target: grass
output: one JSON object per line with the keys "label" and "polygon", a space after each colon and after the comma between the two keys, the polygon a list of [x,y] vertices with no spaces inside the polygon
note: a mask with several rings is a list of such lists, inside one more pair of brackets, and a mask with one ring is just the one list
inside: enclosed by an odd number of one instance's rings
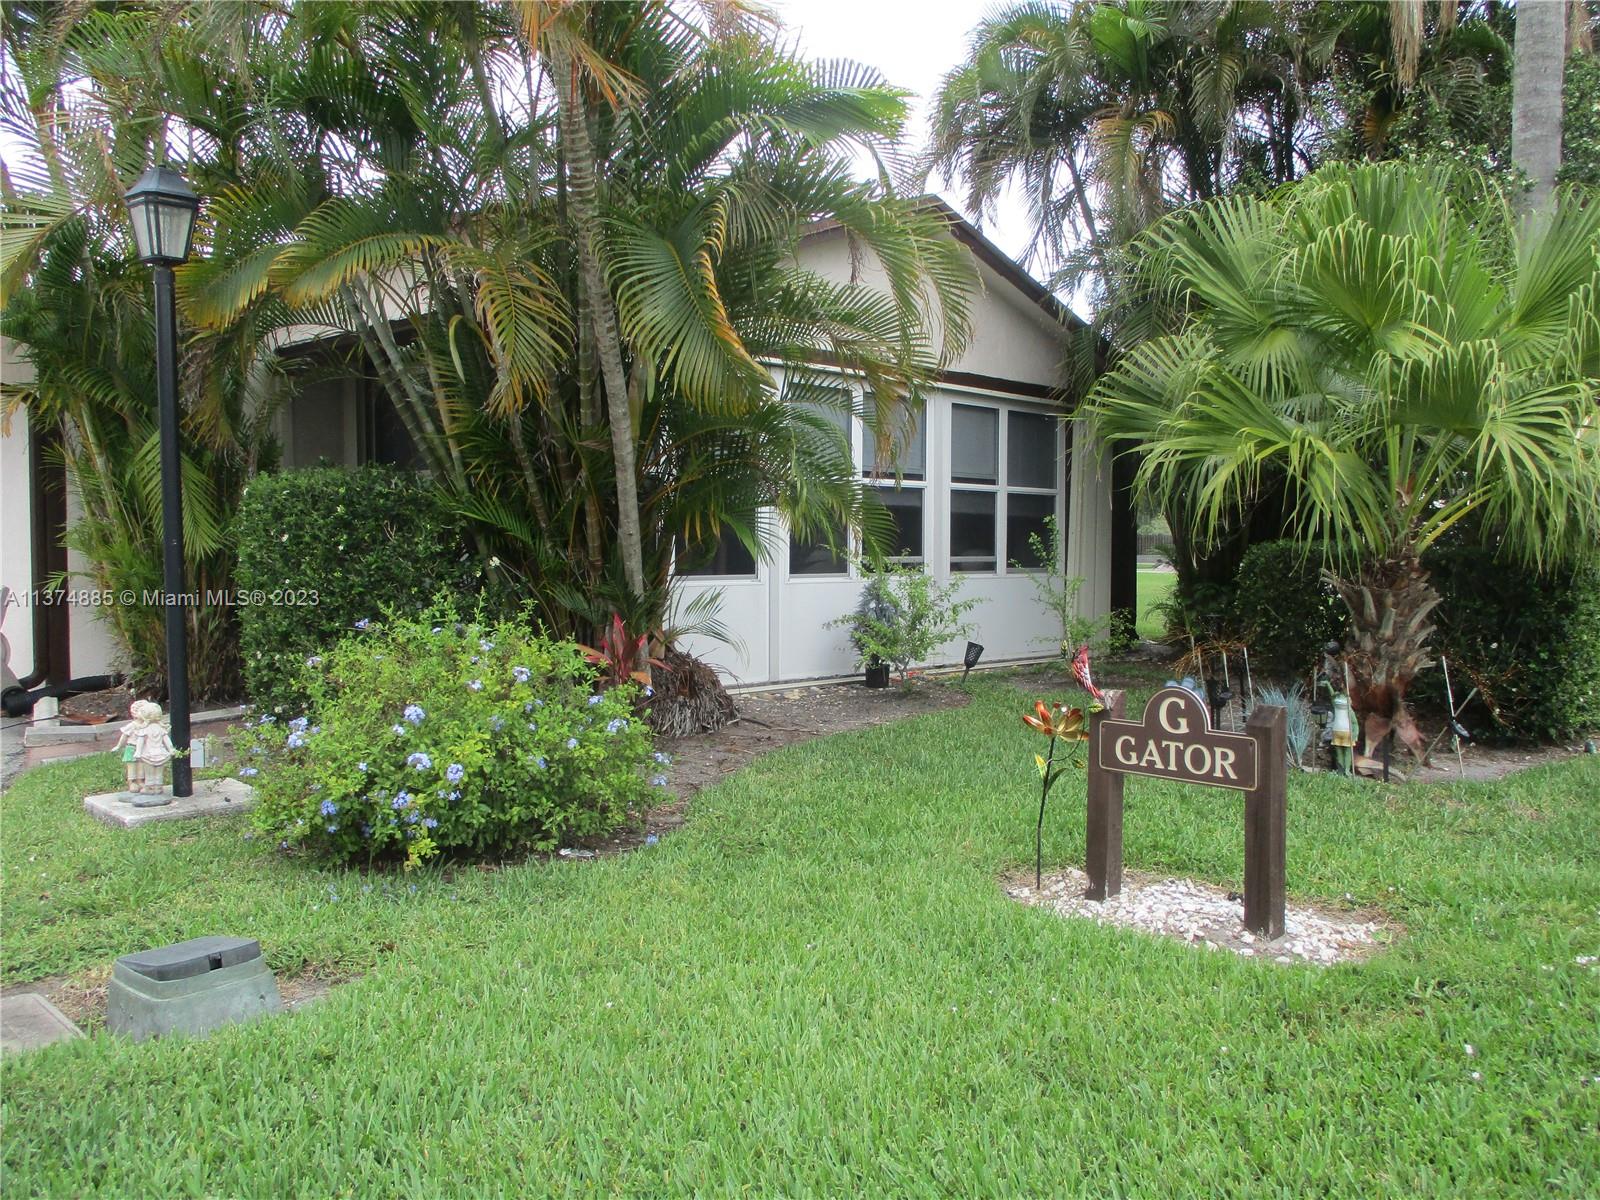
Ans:
{"label": "grass", "polygon": [[1137,602],[1136,631],[1140,637],[1149,640],[1159,640],[1165,633],[1164,621],[1153,611],[1154,606],[1168,597],[1176,583],[1176,574],[1171,571],[1140,567],[1137,572],[1136,589]]}
{"label": "grass", "polygon": [[[1289,799],[1290,894],[1385,909],[1408,935],[1363,967],[1281,967],[1055,917],[1008,901],[996,876],[1032,861],[1035,738],[1017,720],[1023,696],[1003,679],[973,680],[971,707],[781,750],[698,798],[689,824],[654,848],[605,860],[369,877],[282,860],[234,819],[113,833],[83,815],[78,797],[116,777],[109,757],[34,770],[3,797],[3,968],[7,981],[98,968],[132,948],[213,932],[259,935],[277,972],[360,973],[317,1005],[267,1022],[136,1046],[103,1034],[5,1061],[3,1190],[17,1195],[506,1195],[1590,1196],[1600,1171],[1600,1050],[1595,1021],[1600,975],[1573,959],[1600,951],[1600,759],[1533,771],[1502,784],[1400,788],[1298,776]],[[1128,865],[1236,884],[1242,873],[1238,798],[1138,779],[1128,787]],[[1070,779],[1052,797],[1045,853],[1057,865],[1082,859],[1082,781]]]}

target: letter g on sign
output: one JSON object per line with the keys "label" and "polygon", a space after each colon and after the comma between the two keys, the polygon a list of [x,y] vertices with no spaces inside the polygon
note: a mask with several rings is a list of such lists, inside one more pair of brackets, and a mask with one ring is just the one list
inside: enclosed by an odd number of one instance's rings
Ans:
{"label": "letter g on sign", "polygon": [[1163,699],[1158,710],[1158,719],[1163,728],[1170,733],[1183,734],[1189,732],[1189,723],[1187,718],[1182,716],[1174,717],[1170,715],[1171,709],[1175,707],[1181,708],[1184,703],[1183,698],[1178,696],[1170,696]]}

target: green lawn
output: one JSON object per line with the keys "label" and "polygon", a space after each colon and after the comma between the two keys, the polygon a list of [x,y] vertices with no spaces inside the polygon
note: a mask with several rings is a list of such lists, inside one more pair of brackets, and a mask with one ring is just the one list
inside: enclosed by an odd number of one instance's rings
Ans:
{"label": "green lawn", "polygon": [[1164,623],[1152,610],[1155,605],[1166,599],[1175,585],[1177,577],[1173,571],[1140,568],[1137,572],[1137,607],[1136,630],[1140,637],[1150,640],[1159,640],[1166,632]]}
{"label": "green lawn", "polygon": [[[1600,973],[1573,960],[1600,952],[1600,760],[1585,759],[1490,786],[1393,787],[1297,777],[1289,801],[1290,893],[1385,908],[1409,934],[1364,967],[1282,967],[1059,918],[1008,901],[996,877],[1032,860],[1036,740],[1018,721],[1023,696],[1002,679],[981,679],[970,707],[779,751],[697,799],[688,825],[653,848],[608,860],[370,878],[282,860],[233,820],[112,833],[81,813],[80,794],[116,779],[109,756],[31,772],[3,799],[3,968],[7,981],[100,967],[130,949],[207,933],[259,935],[277,972],[361,973],[314,1007],[198,1041],[129,1044],[102,1034],[4,1063],[4,1193],[9,1196],[955,1195],[960,1196],[1592,1196],[1600,1170]],[[1238,798],[1139,780],[1128,786],[1128,864],[1236,885],[1242,872]],[[1082,782],[1058,787],[1047,826],[1047,860],[1077,863],[1082,853]]]}

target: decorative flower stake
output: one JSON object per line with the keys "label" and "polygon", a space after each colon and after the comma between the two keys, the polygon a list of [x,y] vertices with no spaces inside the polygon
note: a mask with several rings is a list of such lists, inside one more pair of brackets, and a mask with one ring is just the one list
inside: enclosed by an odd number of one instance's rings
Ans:
{"label": "decorative flower stake", "polygon": [[[1036,700],[1033,713],[1023,715],[1023,723],[1050,738],[1048,755],[1034,755],[1042,782],[1040,803],[1036,831],[1036,891],[1042,886],[1042,827],[1048,794],[1061,774],[1070,767],[1078,766],[1076,746],[1088,740],[1088,714],[1100,710],[1101,704],[1091,704],[1088,710],[1060,705],[1049,706],[1042,700]],[[1053,763],[1058,741],[1074,745],[1066,762],[1060,765]]]}

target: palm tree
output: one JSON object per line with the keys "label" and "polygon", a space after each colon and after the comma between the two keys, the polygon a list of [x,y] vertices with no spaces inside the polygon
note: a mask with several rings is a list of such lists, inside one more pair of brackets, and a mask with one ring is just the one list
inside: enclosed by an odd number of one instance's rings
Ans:
{"label": "palm tree", "polygon": [[1545,228],[1519,229],[1502,194],[1479,178],[1397,165],[1336,165],[1268,197],[1230,196],[1164,219],[1137,244],[1147,281],[1188,312],[1181,329],[1132,349],[1096,386],[1088,406],[1098,432],[1143,454],[1137,482],[1144,493],[1190,512],[1194,537],[1213,541],[1264,488],[1285,489],[1292,534],[1324,567],[1351,612],[1353,699],[1371,748],[1392,729],[1421,757],[1425,746],[1404,701],[1411,680],[1427,663],[1431,612],[1439,601],[1420,556],[1468,518],[1495,537],[1504,556],[1546,566],[1592,547],[1600,530],[1600,450],[1593,408],[1600,372],[1600,207],[1578,195],[1560,196]]}
{"label": "palm tree", "polygon": [[[904,98],[860,67],[796,62],[761,28],[703,29],[663,4],[582,5],[489,9],[465,40],[460,12],[427,7],[352,9],[352,26],[312,62],[347,105],[333,110],[311,103],[260,114],[258,124],[318,145],[319,174],[338,179],[323,197],[280,164],[280,187],[229,191],[211,204],[218,254],[191,270],[185,294],[192,317],[215,331],[299,320],[353,333],[435,475],[476,523],[482,551],[509,588],[537,597],[551,627],[588,636],[588,625],[622,611],[631,629],[660,625],[674,549],[715,541],[726,524],[765,554],[755,509],[775,505],[801,527],[883,527],[836,436],[792,400],[803,397],[808,365],[827,359],[867,379],[870,418],[918,399],[922,387],[965,340],[971,267],[934,213],[850,176],[847,154],[859,146],[887,156],[905,118]],[[801,235],[822,219],[842,224],[860,252],[884,266],[883,286],[838,286],[796,267]],[[278,41],[305,39],[324,12],[320,6],[291,13]],[[474,51],[489,56],[495,85],[481,87],[466,61]],[[790,381],[780,395],[772,366]]]}
{"label": "palm tree", "polygon": [[1522,3],[1517,6],[1512,81],[1511,151],[1513,162],[1532,182],[1527,206],[1536,213],[1545,209],[1552,198],[1561,161],[1563,79],[1567,48],[1569,6],[1566,0],[1550,0],[1544,3]]}

